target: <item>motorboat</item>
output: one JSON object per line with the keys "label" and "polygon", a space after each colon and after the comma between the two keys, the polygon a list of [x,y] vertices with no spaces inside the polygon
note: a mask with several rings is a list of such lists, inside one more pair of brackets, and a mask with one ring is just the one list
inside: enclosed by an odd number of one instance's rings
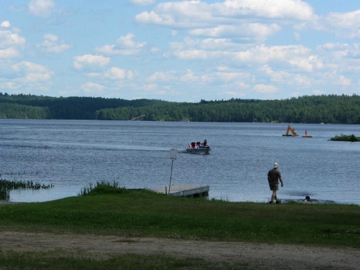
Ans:
{"label": "motorboat", "polygon": [[210,145],[207,144],[206,141],[204,143],[196,142],[198,143],[193,142],[189,144],[188,148],[186,150],[187,153],[196,154],[209,154],[211,150]]}

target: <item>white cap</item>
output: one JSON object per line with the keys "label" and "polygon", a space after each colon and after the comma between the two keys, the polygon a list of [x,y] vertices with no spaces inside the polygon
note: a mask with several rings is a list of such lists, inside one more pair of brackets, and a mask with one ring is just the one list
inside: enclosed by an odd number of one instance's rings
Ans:
{"label": "white cap", "polygon": [[278,168],[279,166],[279,164],[278,163],[274,163],[274,168]]}

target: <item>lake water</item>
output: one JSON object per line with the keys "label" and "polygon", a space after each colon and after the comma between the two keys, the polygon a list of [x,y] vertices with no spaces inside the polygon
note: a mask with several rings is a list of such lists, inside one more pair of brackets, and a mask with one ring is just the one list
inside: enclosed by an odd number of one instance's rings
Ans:
{"label": "lake water", "polygon": [[213,198],[236,202],[243,201],[264,202],[269,200],[271,194],[267,182],[267,173],[275,161],[279,163],[285,185],[277,195],[282,199],[301,199],[309,194],[312,198],[322,200],[332,200],[338,203],[360,204],[360,143],[340,142],[328,141],[332,136],[343,134],[360,136],[360,125],[300,124],[290,124],[301,136],[306,131],[314,138],[290,137],[281,136],[286,132],[287,124],[253,123],[213,123],[173,122],[46,120],[0,120],[0,179],[24,181],[32,180],[44,184],[53,184],[54,188],[47,190],[16,190],[10,192],[10,201],[27,202],[45,201],[78,195],[82,188],[98,181],[118,182],[120,186],[128,188],[155,188],[169,184],[171,168],[170,149],[185,149],[190,142],[207,140],[212,149],[211,155],[197,155],[178,153],[173,166],[172,184],[210,185],[209,199]]}

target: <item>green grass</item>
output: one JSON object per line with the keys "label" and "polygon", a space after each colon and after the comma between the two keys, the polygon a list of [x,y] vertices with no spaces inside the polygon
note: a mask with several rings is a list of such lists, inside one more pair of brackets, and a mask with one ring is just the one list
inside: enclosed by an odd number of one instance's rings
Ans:
{"label": "green grass", "polygon": [[[257,265],[253,263],[251,266],[248,264],[233,263],[213,262],[207,262],[201,259],[190,258],[182,259],[177,259],[169,256],[151,255],[136,255],[132,254],[115,256],[108,258],[99,258],[95,259],[79,255],[75,256],[73,255],[50,252],[44,253],[21,253],[9,252],[5,253],[0,251],[0,269],[27,269],[46,270],[50,269],[54,270],[85,269],[89,270],[108,269],[118,269],[129,270],[140,269],[144,270],[151,269],[165,270],[178,269],[189,269],[193,270],[212,269],[216,270],[227,269],[233,269],[252,270],[259,269]],[[7,268],[1,268],[5,266]]]}
{"label": "green grass", "polygon": [[289,204],[271,205],[263,203],[239,203],[199,199],[191,199],[176,197],[171,197],[144,190],[130,190],[100,185],[92,190],[88,196],[74,197],[49,202],[6,205],[0,207],[0,229],[29,231],[64,232],[104,234],[174,238],[179,239],[195,239],[273,243],[360,247],[360,207],[353,205],[319,205]]}

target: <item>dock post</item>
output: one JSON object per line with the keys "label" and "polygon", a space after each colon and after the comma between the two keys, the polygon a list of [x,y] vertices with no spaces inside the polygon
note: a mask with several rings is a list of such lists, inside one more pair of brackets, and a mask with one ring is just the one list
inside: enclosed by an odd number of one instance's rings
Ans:
{"label": "dock post", "polygon": [[172,160],[171,171],[170,180],[169,184],[169,188],[168,191],[169,189],[168,193],[170,196],[171,182],[172,178],[173,164],[174,160]]}
{"label": "dock post", "polygon": [[174,160],[176,160],[177,156],[177,149],[171,149],[170,154],[170,159],[172,160],[171,171],[169,186],[168,194],[170,195],[171,183],[172,178],[173,164]]}

